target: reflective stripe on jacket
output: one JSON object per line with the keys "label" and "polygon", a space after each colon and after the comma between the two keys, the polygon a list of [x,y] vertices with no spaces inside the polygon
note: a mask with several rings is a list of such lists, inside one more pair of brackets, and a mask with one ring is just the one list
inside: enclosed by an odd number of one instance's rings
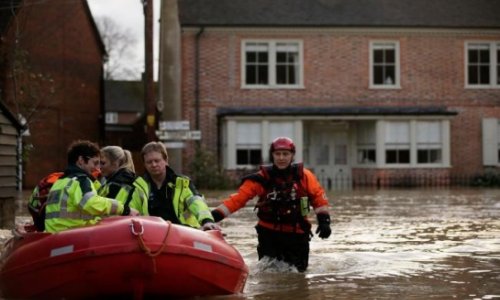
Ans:
{"label": "reflective stripe on jacket", "polygon": [[172,200],[175,213],[181,223],[182,224],[197,228],[201,227],[202,221],[206,219],[214,220],[207,205],[203,197],[199,195],[194,194],[190,188],[189,189],[190,182],[189,178],[178,176],[176,180],[173,199]]}
{"label": "reflective stripe on jacket", "polygon": [[99,196],[92,181],[88,176],[82,175],[72,177],[64,177],[56,181],[53,185],[48,195],[46,210],[45,231],[53,233],[72,228],[96,224],[103,216],[121,214],[124,206],[115,200]]}
{"label": "reflective stripe on jacket", "polygon": [[[98,191],[98,194],[103,197],[111,197],[117,200],[124,205],[129,197],[130,192],[132,191],[131,199],[129,205],[129,207],[133,208],[139,211],[140,215],[149,215],[148,210],[148,204],[149,186],[142,177],[138,177],[133,181],[132,185],[126,184],[121,184],[113,182],[106,182],[102,185]],[[118,185],[119,189],[118,193],[114,196],[109,196],[110,188],[113,185]]]}

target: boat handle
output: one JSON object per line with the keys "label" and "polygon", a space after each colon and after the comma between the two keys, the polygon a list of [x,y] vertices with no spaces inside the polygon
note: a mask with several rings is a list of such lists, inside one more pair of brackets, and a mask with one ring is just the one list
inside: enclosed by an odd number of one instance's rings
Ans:
{"label": "boat handle", "polygon": [[[142,223],[139,221],[133,219],[130,225],[132,234],[136,235],[134,236],[142,235],[144,233],[144,229]],[[140,230],[139,231],[136,229],[136,225],[140,226]]]}

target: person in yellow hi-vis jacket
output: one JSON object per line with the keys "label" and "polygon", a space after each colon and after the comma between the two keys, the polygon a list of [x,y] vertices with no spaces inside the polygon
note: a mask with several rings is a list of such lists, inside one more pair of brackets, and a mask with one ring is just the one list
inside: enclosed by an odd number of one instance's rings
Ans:
{"label": "person in yellow hi-vis jacket", "polygon": [[107,146],[100,149],[101,155],[100,160],[101,168],[101,172],[104,178],[104,182],[98,190],[100,196],[117,199],[120,203],[125,204],[124,215],[128,214],[129,208],[134,208],[142,215],[148,215],[148,204],[147,200],[149,195],[149,190],[148,185],[142,177],[136,175],[133,159],[130,151],[124,149],[119,146]]}
{"label": "person in yellow hi-vis jacket", "polygon": [[[124,205],[117,200],[103,197],[98,195],[95,185],[94,186],[95,178],[91,175],[100,168],[100,151],[98,145],[92,142],[84,140],[76,140],[69,146],[67,156],[68,164],[63,176],[53,184],[48,194],[45,219],[45,231],[53,233],[73,228],[93,225],[100,221],[103,217],[111,215],[121,215],[124,210]],[[134,209],[130,209],[129,215],[139,215],[138,211]]]}
{"label": "person in yellow hi-vis jacket", "polygon": [[220,228],[214,222],[213,218],[209,209],[203,198],[198,192],[189,178],[185,176],[177,175],[168,165],[168,156],[167,151],[163,143],[159,142],[150,142],[144,146],[141,152],[146,171],[144,178],[149,186],[148,210],[150,215],[160,217],[175,224],[180,224],[204,230],[217,230]]}

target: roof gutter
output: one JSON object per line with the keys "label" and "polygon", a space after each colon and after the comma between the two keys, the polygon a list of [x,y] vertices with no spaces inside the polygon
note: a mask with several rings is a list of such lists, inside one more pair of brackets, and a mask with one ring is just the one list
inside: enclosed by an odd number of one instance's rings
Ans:
{"label": "roof gutter", "polygon": [[195,92],[195,129],[198,130],[200,129],[200,85],[199,81],[200,65],[200,61],[199,63],[200,57],[200,42],[201,36],[203,33],[205,29],[206,28],[202,26],[197,33],[195,39]]}

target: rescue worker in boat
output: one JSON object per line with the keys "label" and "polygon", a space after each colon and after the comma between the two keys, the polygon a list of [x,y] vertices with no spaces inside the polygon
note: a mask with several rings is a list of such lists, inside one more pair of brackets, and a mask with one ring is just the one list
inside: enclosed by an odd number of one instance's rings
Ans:
{"label": "rescue worker in boat", "polygon": [[[68,165],[63,175],[52,186],[48,194],[45,221],[45,231],[53,233],[68,229],[97,224],[104,216],[124,214],[124,205],[116,200],[99,196],[95,187],[95,178],[91,175],[100,169],[100,153],[98,145],[90,141],[84,140],[76,140],[69,146],[67,154]],[[134,209],[130,209],[129,215],[138,215],[138,211]]]}
{"label": "rescue worker in boat", "polygon": [[107,146],[100,149],[100,166],[102,175],[105,179],[102,185],[98,190],[99,195],[104,197],[116,199],[125,206],[123,215],[128,215],[130,208],[134,208],[142,215],[148,215],[148,200],[149,190],[148,185],[142,177],[136,175],[133,159],[130,151],[124,149],[119,146]]}
{"label": "rescue worker in boat", "polygon": [[150,142],[144,146],[141,153],[146,171],[144,178],[149,187],[148,208],[149,214],[153,216],[158,216],[175,224],[180,224],[204,230],[220,230],[219,226],[215,224],[210,211],[202,195],[200,195],[194,185],[188,177],[176,174],[168,165],[168,155],[167,150],[164,144],[160,142]]}
{"label": "rescue worker in boat", "polygon": [[219,222],[246,205],[247,202],[257,196],[258,198],[256,206],[258,221],[256,228],[258,239],[257,251],[260,261],[264,256],[286,262],[296,267],[299,272],[303,272],[308,268],[309,254],[309,243],[312,236],[311,225],[307,217],[312,206],[316,215],[318,224],[316,232],[320,238],[327,239],[331,234],[328,198],[317,179],[311,171],[303,167],[303,163],[294,163],[295,145],[289,137],[277,137],[270,146],[269,155],[272,165],[261,166],[258,172],[244,177],[237,193],[231,195],[212,211],[215,221]]}

